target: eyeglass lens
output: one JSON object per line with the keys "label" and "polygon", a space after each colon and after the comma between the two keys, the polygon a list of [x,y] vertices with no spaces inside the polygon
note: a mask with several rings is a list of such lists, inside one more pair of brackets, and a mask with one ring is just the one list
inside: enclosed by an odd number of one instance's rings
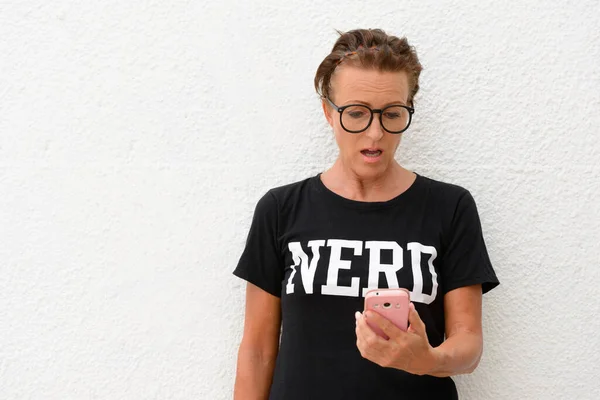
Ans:
{"label": "eyeglass lens", "polygon": [[[360,105],[354,105],[343,110],[341,117],[342,124],[345,129],[351,131],[361,131],[366,129],[371,121],[372,116],[371,111],[368,107]],[[384,128],[385,129],[391,132],[398,132],[403,130],[408,126],[410,118],[409,111],[405,108],[398,106],[392,106],[387,108],[383,111],[381,120]],[[379,116],[373,115],[374,119]]]}

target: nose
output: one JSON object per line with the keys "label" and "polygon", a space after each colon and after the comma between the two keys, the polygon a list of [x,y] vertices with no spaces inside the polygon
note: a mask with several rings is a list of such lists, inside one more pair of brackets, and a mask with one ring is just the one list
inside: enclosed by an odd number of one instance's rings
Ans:
{"label": "nose", "polygon": [[385,133],[385,132],[382,126],[378,115],[374,115],[373,120],[371,124],[365,132],[365,135],[369,137],[371,139],[375,141],[377,141],[381,139]]}

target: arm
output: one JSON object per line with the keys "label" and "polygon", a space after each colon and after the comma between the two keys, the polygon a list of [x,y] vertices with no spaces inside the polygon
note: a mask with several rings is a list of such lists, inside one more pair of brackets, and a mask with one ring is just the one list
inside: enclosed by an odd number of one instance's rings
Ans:
{"label": "arm", "polygon": [[234,400],[248,400],[267,399],[270,391],[276,357],[278,353],[281,318],[280,299],[248,282],[246,290],[246,298],[245,317],[243,337],[239,348],[234,393]]}
{"label": "arm", "polygon": [[[401,330],[391,322],[375,312],[367,310],[364,314],[357,312],[356,319],[357,346],[362,356],[381,366],[400,369],[413,374],[443,377],[469,373],[475,369],[480,359],[482,351],[481,304],[482,293],[480,284],[452,290],[445,295],[444,300],[447,339],[439,346],[434,348],[429,343],[425,325],[412,303],[409,312],[409,327],[406,332]],[[378,336],[366,323],[366,318],[380,327],[390,339],[386,340]]]}
{"label": "arm", "polygon": [[429,375],[440,377],[472,373],[479,363],[483,349],[483,340],[481,316],[482,310],[482,294],[481,285],[474,285],[456,289],[447,293],[444,298],[446,340],[439,346],[433,349],[435,360],[435,366]]}

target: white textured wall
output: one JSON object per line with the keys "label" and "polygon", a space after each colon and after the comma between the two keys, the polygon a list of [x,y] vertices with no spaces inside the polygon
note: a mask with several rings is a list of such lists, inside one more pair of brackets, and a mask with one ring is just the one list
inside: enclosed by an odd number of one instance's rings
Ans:
{"label": "white textured wall", "polygon": [[391,1],[314,1],[208,2],[197,1],[91,2],[22,0],[0,4],[0,399],[230,399],[232,391],[236,348],[241,334],[244,284],[230,275],[243,246],[255,202],[270,187],[307,177],[329,166],[336,151],[311,85],[315,69],[336,39],[334,28],[379,27],[408,38],[416,46],[424,66],[415,122],[397,157],[408,167],[428,176],[467,186],[478,202],[489,249],[502,285],[485,297],[485,357],[475,374],[457,379],[463,399],[596,399],[600,397],[600,166],[600,54],[599,1]]}

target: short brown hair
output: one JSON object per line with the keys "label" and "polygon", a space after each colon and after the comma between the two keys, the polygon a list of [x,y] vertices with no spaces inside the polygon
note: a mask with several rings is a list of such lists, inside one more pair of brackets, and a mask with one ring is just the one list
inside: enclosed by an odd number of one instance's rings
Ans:
{"label": "short brown hair", "polygon": [[358,29],[345,32],[338,31],[340,36],[334,45],[330,54],[322,61],[317,70],[314,82],[317,93],[322,97],[329,97],[331,93],[331,78],[337,66],[342,62],[348,61],[365,68],[372,68],[388,72],[406,71],[408,75],[410,88],[408,100],[411,104],[419,89],[419,76],[422,69],[415,50],[408,42],[406,38],[400,38],[388,35],[381,29]]}

